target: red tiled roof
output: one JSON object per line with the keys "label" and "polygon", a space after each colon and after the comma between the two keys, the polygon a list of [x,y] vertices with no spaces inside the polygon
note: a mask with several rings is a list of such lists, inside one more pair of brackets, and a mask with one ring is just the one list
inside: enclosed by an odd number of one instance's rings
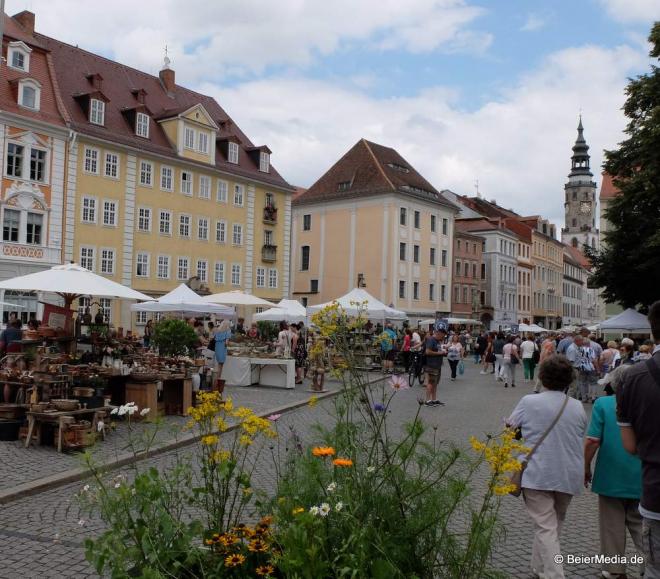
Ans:
{"label": "red tiled roof", "polygon": [[295,204],[303,204],[331,200],[371,196],[391,193],[411,195],[455,209],[439,192],[394,149],[361,139],[304,193],[296,198]]}
{"label": "red tiled roof", "polygon": [[295,186],[295,192],[292,197],[292,201],[298,198],[302,195],[307,191],[307,188],[299,187]]}
{"label": "red tiled roof", "polygon": [[532,228],[526,224],[514,218],[506,218],[504,221],[507,227],[513,231],[523,240],[529,243],[533,242],[532,241]]}
{"label": "red tiled roof", "polygon": [[488,201],[480,197],[475,197],[459,196],[458,198],[459,202],[488,218],[496,218],[519,217],[518,214],[510,210],[503,208],[492,201]]}
{"label": "red tiled roof", "polygon": [[455,220],[455,227],[457,231],[469,232],[488,231],[494,231],[501,230],[515,237],[519,237],[517,233],[506,226],[505,220],[501,218],[464,218]]}
{"label": "red tiled roof", "polygon": [[572,260],[585,269],[590,270],[591,268],[591,264],[589,260],[579,249],[572,246],[568,244],[563,244],[565,252],[568,253]]}
{"label": "red tiled roof", "polygon": [[[230,118],[213,98],[176,85],[169,95],[161,84],[160,78],[129,67],[84,50],[36,33],[36,38],[51,51],[63,102],[70,119],[70,126],[83,134],[173,158],[180,159],[161,127],[155,120],[151,124],[148,140],[136,135],[124,112],[139,104],[137,92],[140,88],[145,91],[143,104],[154,114],[154,119],[165,118],[177,115],[200,103],[219,127],[218,138],[237,137],[243,148],[238,165],[229,163],[217,146],[215,168],[248,178],[252,178],[284,188],[291,188],[271,164],[269,173],[259,172],[258,161],[246,151],[254,145],[238,127]],[[76,96],[95,90],[87,76],[100,73],[102,80],[101,92],[109,99],[105,111],[105,126],[98,126],[90,123]]]}
{"label": "red tiled roof", "polygon": [[617,196],[621,193],[619,189],[614,185],[613,181],[613,177],[607,172],[602,172],[602,180],[600,192],[600,199],[608,199],[613,198]]}

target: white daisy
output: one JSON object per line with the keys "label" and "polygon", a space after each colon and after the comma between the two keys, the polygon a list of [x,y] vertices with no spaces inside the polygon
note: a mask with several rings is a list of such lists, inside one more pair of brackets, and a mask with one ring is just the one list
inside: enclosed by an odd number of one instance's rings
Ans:
{"label": "white daisy", "polygon": [[324,517],[327,516],[331,509],[330,505],[327,503],[322,503],[319,508],[319,514]]}

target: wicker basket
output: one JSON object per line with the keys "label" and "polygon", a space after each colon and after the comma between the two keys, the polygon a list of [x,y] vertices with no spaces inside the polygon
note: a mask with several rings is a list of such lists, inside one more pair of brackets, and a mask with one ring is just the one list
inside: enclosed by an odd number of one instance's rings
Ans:
{"label": "wicker basket", "polygon": [[50,401],[58,411],[70,411],[77,410],[79,406],[79,402],[76,400],[59,399],[55,399]]}

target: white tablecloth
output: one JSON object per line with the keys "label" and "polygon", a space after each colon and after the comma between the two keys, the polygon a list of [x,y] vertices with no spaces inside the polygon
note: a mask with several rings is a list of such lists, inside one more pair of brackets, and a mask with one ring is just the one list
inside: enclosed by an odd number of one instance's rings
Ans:
{"label": "white tablecloth", "polygon": [[246,386],[257,385],[279,387],[291,389],[295,388],[295,361],[291,359],[278,359],[252,358],[233,356],[227,356],[222,372],[222,377],[228,385]]}

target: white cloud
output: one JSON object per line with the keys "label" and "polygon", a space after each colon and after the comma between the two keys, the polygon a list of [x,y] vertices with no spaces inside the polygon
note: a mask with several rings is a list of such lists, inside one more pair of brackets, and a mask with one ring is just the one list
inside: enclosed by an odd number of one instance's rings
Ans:
{"label": "white cloud", "polygon": [[640,70],[647,62],[645,54],[626,46],[610,49],[593,46],[586,46],[553,53],[538,70],[527,75],[475,111],[465,112],[456,107],[456,93],[441,87],[427,89],[411,97],[377,99],[367,95],[356,87],[298,78],[260,80],[229,89],[207,84],[201,89],[217,98],[254,141],[268,144],[274,151],[273,162],[291,183],[308,187],[362,136],[396,148],[438,188],[450,188],[460,193],[474,194],[474,179],[479,179],[480,189],[485,196],[523,213],[545,215],[560,224],[563,220],[563,186],[570,168],[571,147],[575,141],[578,111],[582,106],[586,137],[591,147],[593,173],[599,184],[603,149],[614,147],[621,138],[625,120],[621,112],[627,75]]}
{"label": "white cloud", "polygon": [[521,26],[520,30],[523,31],[530,32],[538,30],[544,27],[546,23],[545,19],[536,14],[530,13],[527,17],[525,23]]}
{"label": "white cloud", "polygon": [[[305,67],[316,61],[317,56],[331,54],[345,47],[358,45],[369,50],[401,50],[417,53],[437,50],[469,52],[483,52],[493,39],[489,34],[471,30],[470,25],[485,11],[463,0],[334,0],[327,2],[300,0],[222,2],[202,0],[165,0],[155,1],[115,0],[110,7],[105,3],[74,0],[32,0],[31,5],[36,15],[36,30],[62,40],[111,55],[121,62],[151,72],[157,71],[162,62],[165,44],[169,46],[173,64],[181,79],[190,82],[224,77],[227,73],[258,74],[271,65]],[[24,8],[24,0],[7,0],[7,11],[11,14]]]}
{"label": "white cloud", "polygon": [[623,22],[646,22],[651,23],[652,21],[660,19],[660,4],[659,0],[600,0],[601,4],[605,7],[608,13],[613,19]]}

